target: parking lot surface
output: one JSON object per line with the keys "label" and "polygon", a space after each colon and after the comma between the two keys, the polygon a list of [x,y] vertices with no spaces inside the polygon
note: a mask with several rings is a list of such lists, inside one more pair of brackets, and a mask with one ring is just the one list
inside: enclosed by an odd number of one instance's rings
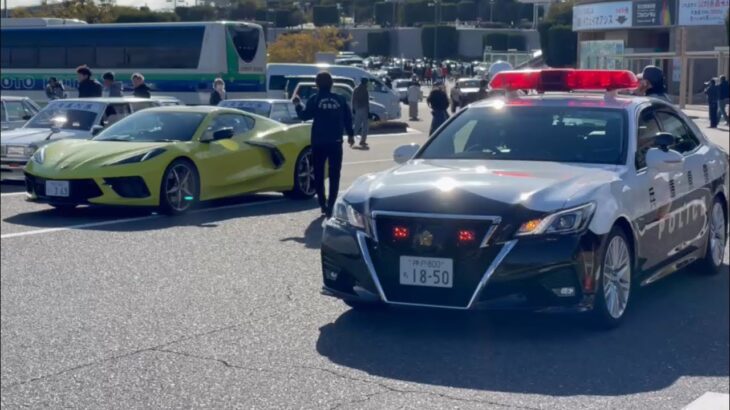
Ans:
{"label": "parking lot surface", "polygon": [[[320,241],[322,223],[316,201],[292,202],[274,193],[204,204],[191,214],[174,218],[119,209],[81,208],[63,216],[45,205],[26,203],[21,185],[2,185],[1,346],[2,408],[273,408],[546,409],[579,408],[654,409],[683,408],[707,392],[729,393],[729,274],[704,277],[690,267],[640,291],[623,326],[610,332],[595,331],[577,316],[397,309],[356,312],[337,300],[321,296]],[[346,149],[342,189],[362,174],[390,168],[393,148],[408,142],[423,142],[430,119],[422,105],[422,122],[410,122],[411,134],[372,137],[369,151]],[[726,128],[707,134],[728,149]]]}

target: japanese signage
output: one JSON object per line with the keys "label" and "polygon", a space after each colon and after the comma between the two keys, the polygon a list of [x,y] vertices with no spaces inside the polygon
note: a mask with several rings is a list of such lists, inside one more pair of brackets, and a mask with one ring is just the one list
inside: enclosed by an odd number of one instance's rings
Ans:
{"label": "japanese signage", "polygon": [[633,17],[632,19],[634,27],[651,26],[672,26],[675,22],[675,16],[676,0],[637,0],[633,2]]}
{"label": "japanese signage", "polygon": [[580,69],[623,69],[624,42],[620,40],[601,40],[599,41],[581,41],[579,50],[580,60]]}
{"label": "japanese signage", "polygon": [[573,31],[589,30],[608,29],[629,28],[632,24],[632,1],[619,1],[621,2],[598,3],[573,6]]}
{"label": "japanese signage", "polygon": [[679,25],[683,25],[687,26],[694,25],[720,25],[724,24],[724,19],[730,6],[730,0],[679,0]]}
{"label": "japanese signage", "polygon": [[97,113],[103,112],[106,106],[106,105],[102,103],[79,101],[54,101],[49,103],[47,107],[55,109],[68,110],[72,110],[89,111]]}

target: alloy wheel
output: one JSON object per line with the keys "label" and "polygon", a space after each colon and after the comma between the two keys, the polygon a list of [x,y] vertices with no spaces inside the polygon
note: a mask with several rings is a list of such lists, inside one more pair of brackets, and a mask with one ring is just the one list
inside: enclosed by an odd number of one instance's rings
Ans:
{"label": "alloy wheel", "polygon": [[172,166],[168,171],[165,181],[165,192],[169,206],[176,212],[182,212],[186,210],[193,204],[196,187],[195,177],[193,171],[185,164],[180,163]]}
{"label": "alloy wheel", "polygon": [[721,265],[724,258],[724,251],[726,240],[726,228],[724,212],[720,202],[715,202],[711,215],[710,226],[710,244],[709,242],[712,258],[712,262],[717,266]]}
{"label": "alloy wheel", "polygon": [[609,244],[606,253],[603,266],[603,287],[604,297],[609,315],[615,319],[619,319],[623,314],[627,306],[630,292],[631,280],[631,269],[630,254],[624,238],[616,235]]}
{"label": "alloy wheel", "polygon": [[312,151],[308,149],[300,158],[297,167],[297,176],[299,187],[302,193],[308,196],[311,196],[315,194],[314,173],[314,169],[312,157]]}

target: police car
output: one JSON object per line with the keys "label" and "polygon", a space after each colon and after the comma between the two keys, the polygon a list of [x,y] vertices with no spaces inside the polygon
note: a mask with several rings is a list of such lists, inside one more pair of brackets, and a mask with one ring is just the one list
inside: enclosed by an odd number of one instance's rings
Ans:
{"label": "police car", "polygon": [[491,88],[504,90],[506,97],[474,103],[451,118],[421,147],[414,145],[397,148],[394,157],[401,165],[387,171],[360,177],[336,204],[334,216],[325,223],[321,252],[325,295],[338,297],[354,308],[382,304],[459,309],[492,308],[519,308],[540,311],[568,311],[591,312],[596,322],[609,327],[619,324],[632,303],[637,287],[649,284],[692,263],[692,270],[712,274],[728,268],[723,262],[727,237],[728,198],[727,185],[728,155],[710,142],[689,118],[670,104],[656,99],[620,95],[618,91],[636,88],[638,79],[629,71],[546,70],[500,73],[491,80]]}

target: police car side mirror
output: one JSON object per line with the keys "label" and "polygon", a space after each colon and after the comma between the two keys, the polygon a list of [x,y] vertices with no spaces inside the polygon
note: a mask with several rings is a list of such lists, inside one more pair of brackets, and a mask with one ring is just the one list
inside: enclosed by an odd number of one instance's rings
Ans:
{"label": "police car side mirror", "polygon": [[411,144],[399,146],[399,147],[395,149],[393,156],[394,161],[398,164],[402,164],[410,160],[417,152],[420,148],[419,144],[411,143]]}
{"label": "police car side mirror", "polygon": [[670,133],[666,132],[660,132],[655,135],[655,145],[660,149],[665,152],[669,150],[669,147],[675,145],[676,139],[674,135]]}
{"label": "police car side mirror", "polygon": [[648,168],[661,172],[670,172],[678,170],[683,167],[684,157],[678,152],[674,150],[668,149],[666,151],[661,148],[650,148],[646,154],[646,163]]}

